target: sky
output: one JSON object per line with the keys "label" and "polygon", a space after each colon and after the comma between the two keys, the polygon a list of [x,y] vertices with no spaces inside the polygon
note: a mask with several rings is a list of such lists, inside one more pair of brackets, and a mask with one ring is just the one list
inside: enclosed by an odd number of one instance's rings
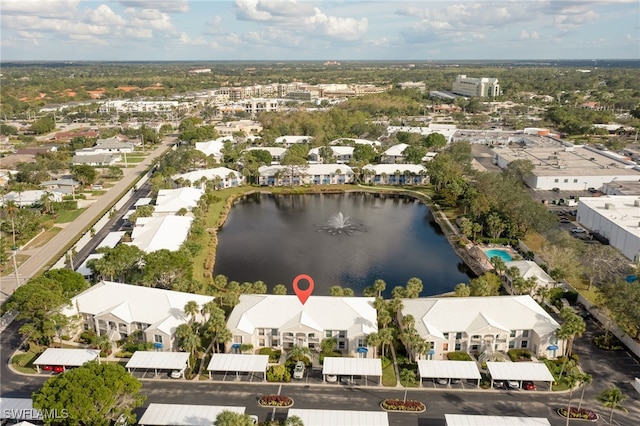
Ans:
{"label": "sky", "polygon": [[37,60],[171,61],[260,60],[408,60],[600,59],[640,59],[640,0],[442,0],[438,1],[282,0],[236,0],[232,1],[188,0],[1,0],[0,5],[1,38],[0,59],[4,61]]}

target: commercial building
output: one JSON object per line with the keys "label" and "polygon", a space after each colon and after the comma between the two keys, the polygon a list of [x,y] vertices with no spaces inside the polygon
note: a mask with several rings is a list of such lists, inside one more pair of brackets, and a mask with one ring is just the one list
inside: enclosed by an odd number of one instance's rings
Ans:
{"label": "commercial building", "polygon": [[254,348],[270,347],[274,348],[289,349],[296,345],[319,351],[321,341],[326,338],[335,338],[337,342],[337,349],[346,355],[368,358],[375,355],[366,342],[367,335],[377,331],[377,312],[373,305],[374,298],[366,297],[346,297],[312,296],[303,305],[295,295],[241,295],[239,304],[235,306],[228,320],[227,325],[233,336],[233,340],[229,344],[229,350],[235,345],[252,344]]}
{"label": "commercial building", "polygon": [[497,78],[489,78],[485,77],[481,78],[471,78],[464,75],[458,75],[452,86],[452,91],[454,94],[466,97],[475,97],[494,98],[501,95],[501,91],[499,82]]}
{"label": "commercial building", "polygon": [[577,221],[586,228],[608,240],[610,245],[621,251],[627,258],[636,262],[640,262],[640,196],[635,195],[631,196],[619,196],[585,197],[580,198],[577,211]]}

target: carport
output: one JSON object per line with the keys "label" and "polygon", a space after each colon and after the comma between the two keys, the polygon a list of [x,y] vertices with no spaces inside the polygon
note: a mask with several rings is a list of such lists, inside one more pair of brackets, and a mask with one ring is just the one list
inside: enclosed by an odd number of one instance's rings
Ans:
{"label": "carport", "polygon": [[77,367],[82,365],[87,362],[95,360],[100,361],[99,356],[101,351],[94,349],[76,349],[54,348],[48,348],[37,360],[32,363],[36,366],[38,374],[40,371],[40,366],[62,366],[64,371],[69,367]]}
{"label": "carport", "polygon": [[151,403],[138,422],[139,425],[146,425],[150,426],[155,425],[159,426],[172,425],[180,426],[184,425],[207,426],[214,424],[217,416],[223,411],[230,411],[241,414],[245,414],[245,407],[227,406],[186,405],[178,404],[165,404]]}
{"label": "carport", "polygon": [[353,376],[363,376],[367,377],[371,376],[378,377],[378,385],[381,385],[382,375],[382,363],[380,359],[362,358],[332,357],[325,357],[323,365],[323,382],[326,382],[326,375],[346,376],[350,376],[353,383]]}
{"label": "carport", "polygon": [[288,410],[288,418],[295,416],[300,418],[305,426],[347,425],[356,426],[389,426],[388,413],[380,411],[357,411],[335,410],[303,409],[297,409],[293,408]]}
{"label": "carport", "polygon": [[418,366],[420,381],[420,386],[422,386],[422,380],[425,378],[431,378],[435,379],[440,378],[452,379],[477,380],[477,385],[479,388],[481,377],[476,362],[472,361],[433,360],[418,360]]}
{"label": "carport", "polygon": [[17,421],[22,420],[32,420],[41,419],[42,415],[40,411],[33,408],[33,403],[31,398],[12,398],[0,397],[0,420],[13,420]]}
{"label": "carport", "polygon": [[236,372],[236,380],[239,380],[239,373],[247,373],[252,375],[256,373],[262,373],[263,377],[263,381],[266,381],[266,372],[269,355],[233,354],[214,354],[207,369],[211,379],[212,377],[212,371],[225,372],[225,377],[227,372]]}
{"label": "carport", "polygon": [[494,384],[494,380],[518,381],[522,387],[522,381],[531,381],[548,382],[550,391],[554,380],[555,380],[545,363],[539,362],[487,362],[487,366],[491,379],[491,387],[493,388]]}
{"label": "carport", "polygon": [[546,418],[528,417],[502,416],[476,415],[446,414],[445,415],[446,426],[550,426],[550,422]]}
{"label": "carport", "polygon": [[184,370],[189,366],[189,353],[185,352],[166,352],[144,351],[136,351],[126,365],[128,371],[144,369],[145,370],[153,370],[156,378],[158,375],[158,370],[165,370],[169,371],[178,370],[184,374]]}

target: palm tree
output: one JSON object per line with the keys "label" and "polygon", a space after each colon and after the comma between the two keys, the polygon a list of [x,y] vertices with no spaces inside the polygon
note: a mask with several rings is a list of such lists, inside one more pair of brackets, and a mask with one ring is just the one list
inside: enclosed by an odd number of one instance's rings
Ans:
{"label": "palm tree", "polygon": [[611,425],[613,416],[614,409],[618,409],[627,413],[627,409],[621,406],[621,404],[626,398],[626,397],[619,388],[614,385],[611,387],[604,391],[600,394],[599,398],[605,408],[610,408],[610,412],[609,425]]}
{"label": "palm tree", "polygon": [[570,392],[569,393],[569,397],[567,406],[566,421],[566,425],[570,424],[569,423],[571,410],[570,407],[572,396],[573,390],[576,384],[579,380],[579,375],[574,373],[570,374],[568,374],[565,379],[569,388]]}
{"label": "palm tree", "polygon": [[380,345],[381,347],[382,342],[378,333],[374,332],[367,335],[366,342],[367,340],[367,345],[374,348],[374,355],[378,356],[377,355],[377,349]]}
{"label": "palm tree", "polygon": [[287,355],[287,359],[291,359],[295,361],[299,361],[305,358],[311,359],[312,353],[309,348],[304,346],[294,345],[291,349]]}
{"label": "palm tree", "polygon": [[570,308],[566,307],[560,311],[560,316],[564,321],[563,325],[556,331],[558,338],[568,340],[568,342],[565,353],[565,357],[570,357],[572,354],[573,343],[576,337],[580,337],[586,329],[586,325],[583,319]]}
{"label": "palm tree", "polygon": [[16,249],[15,226],[15,218],[17,214],[19,208],[17,204],[14,200],[10,200],[5,202],[3,206],[3,210],[5,211],[7,216],[11,219],[13,243],[12,248],[14,250]]}
{"label": "palm tree", "polygon": [[184,310],[185,314],[190,316],[190,323],[196,322],[195,321],[196,317],[200,310],[198,303],[195,301],[189,301],[184,305]]}
{"label": "palm tree", "polygon": [[374,283],[373,285],[373,289],[377,292],[377,296],[380,297],[381,297],[381,293],[386,289],[386,283],[385,281],[381,279],[377,279]]}
{"label": "palm tree", "polygon": [[579,377],[579,382],[580,382],[582,386],[582,390],[579,404],[578,409],[578,411],[580,411],[583,400],[585,390],[587,385],[591,384],[593,379],[591,375],[587,373],[581,373]]}

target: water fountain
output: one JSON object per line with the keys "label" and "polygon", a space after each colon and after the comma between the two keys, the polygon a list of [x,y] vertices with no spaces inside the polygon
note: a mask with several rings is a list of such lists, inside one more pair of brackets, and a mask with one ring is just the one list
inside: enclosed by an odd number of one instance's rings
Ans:
{"label": "water fountain", "polygon": [[332,235],[342,234],[351,235],[357,231],[364,231],[364,227],[360,224],[355,223],[351,220],[349,216],[345,216],[342,212],[338,212],[338,213],[330,217],[327,221],[328,226],[321,227],[321,230],[327,232]]}

